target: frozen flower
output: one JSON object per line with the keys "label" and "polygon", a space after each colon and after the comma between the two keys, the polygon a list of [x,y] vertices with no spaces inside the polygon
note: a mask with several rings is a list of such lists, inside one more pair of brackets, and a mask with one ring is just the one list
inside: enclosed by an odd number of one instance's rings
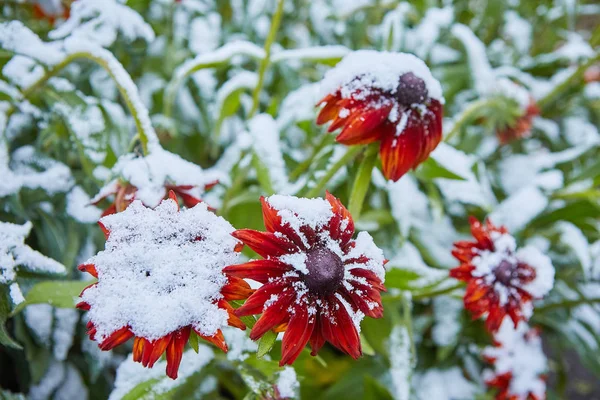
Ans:
{"label": "frozen flower", "polygon": [[[108,185],[92,200],[92,204],[96,204],[110,196],[114,196],[113,202],[103,211],[102,216],[110,215],[125,210],[136,198],[137,187],[126,182],[114,181]],[[173,191],[178,198],[180,198],[186,207],[191,208],[202,202],[195,192],[199,193],[202,192],[199,188],[189,185],[167,185],[163,190]],[[215,181],[205,185],[203,191],[209,190],[219,182]]]}
{"label": "frozen flower", "polygon": [[134,337],[133,359],[150,368],[166,352],[168,377],[176,378],[184,347],[190,336],[196,334],[226,351],[227,347],[221,328],[228,324],[243,329],[244,325],[227,301],[246,298],[253,292],[244,280],[223,275],[222,268],[238,260],[239,242],[232,237],[233,227],[226,221],[210,212],[204,204],[180,211],[173,192],[170,199],[164,201],[155,209],[147,208],[139,201],[133,202],[125,211],[102,218],[100,224],[107,236],[106,248],[80,266],[80,270],[87,272],[99,280],[83,290],[78,308],[88,311],[88,336],[98,342],[101,350],[109,350]]}
{"label": "frozen flower", "polygon": [[350,214],[337,198],[327,193],[326,199],[309,199],[278,195],[262,198],[263,217],[267,233],[246,229],[236,231],[232,234],[264,258],[224,268],[228,276],[255,280],[263,284],[235,313],[239,316],[262,314],[250,334],[251,339],[256,340],[270,330],[285,331],[282,343],[282,358],[279,365],[292,364],[310,340],[312,355],[316,355],[326,341],[355,358],[361,356],[360,323],[365,315],[375,318],[381,317],[383,312],[380,291],[384,290],[384,259],[382,251],[376,246],[368,233],[362,232],[353,240],[354,224]]}
{"label": "frozen flower", "polygon": [[70,9],[64,6],[60,0],[36,0],[33,5],[33,14],[36,19],[43,20],[47,20],[51,25],[55,24],[57,20],[62,19],[69,19]]}
{"label": "frozen flower", "polygon": [[449,272],[451,277],[468,282],[464,299],[465,308],[473,314],[473,319],[486,316],[486,327],[491,332],[497,331],[508,314],[515,326],[522,320],[528,320],[532,311],[531,300],[541,298],[553,288],[554,270],[550,259],[536,248],[529,246],[517,250],[515,239],[507,231],[505,227],[496,227],[488,220],[484,225],[471,216],[470,225],[475,241],[462,241],[455,243],[455,248],[452,253],[462,264]]}
{"label": "frozen flower", "polygon": [[546,391],[545,374],[547,370],[547,361],[542,348],[542,342],[537,329],[530,329],[526,323],[522,322],[516,327],[506,320],[494,338],[495,345],[484,349],[483,354],[484,358],[493,365],[492,370],[486,370],[484,376],[487,385],[497,389],[496,400],[541,400],[546,398]]}
{"label": "frozen flower", "polygon": [[425,63],[411,54],[379,52],[363,50],[354,52],[345,57],[336,67],[327,73],[322,83],[323,98],[320,103],[323,107],[317,119],[318,125],[331,121],[329,132],[342,128],[336,139],[340,143],[348,145],[357,145],[380,141],[380,153],[384,175],[389,179],[396,181],[411,169],[415,168],[426,159],[441,141],[442,135],[443,98],[440,84],[432,75]]}
{"label": "frozen flower", "polygon": [[122,211],[135,200],[141,200],[144,205],[154,208],[166,197],[169,191],[173,190],[186,206],[191,208],[200,202],[201,195],[219,182],[216,176],[204,170],[197,165],[159,147],[153,147],[150,153],[142,157],[132,154],[128,154],[121,157],[112,169],[113,175],[120,177],[106,184],[92,200],[92,204],[96,204],[109,196],[114,196],[114,201],[105,211],[103,215],[107,215]]}
{"label": "frozen flower", "polygon": [[500,129],[496,132],[501,143],[505,144],[515,140],[521,139],[530,136],[533,123],[533,118],[539,115],[540,110],[533,99],[531,101],[524,111],[523,115],[519,116],[512,125]]}

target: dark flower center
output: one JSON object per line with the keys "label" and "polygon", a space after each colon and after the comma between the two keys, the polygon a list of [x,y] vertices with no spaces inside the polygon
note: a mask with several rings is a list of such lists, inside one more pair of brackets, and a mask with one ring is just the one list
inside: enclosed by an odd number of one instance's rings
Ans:
{"label": "dark flower center", "polygon": [[305,282],[309,290],[314,293],[321,294],[329,294],[335,292],[342,282],[344,275],[344,264],[339,256],[325,247],[319,246],[309,250],[306,259],[306,266],[309,272],[305,276]]}
{"label": "dark flower center", "polygon": [[497,281],[501,283],[505,286],[509,286],[512,279],[514,275],[515,270],[515,266],[509,262],[504,259],[494,270],[494,274]]}
{"label": "dark flower center", "polygon": [[407,107],[413,104],[423,104],[428,96],[428,91],[424,80],[418,77],[411,71],[400,76],[398,85],[396,90],[395,97],[399,103]]}

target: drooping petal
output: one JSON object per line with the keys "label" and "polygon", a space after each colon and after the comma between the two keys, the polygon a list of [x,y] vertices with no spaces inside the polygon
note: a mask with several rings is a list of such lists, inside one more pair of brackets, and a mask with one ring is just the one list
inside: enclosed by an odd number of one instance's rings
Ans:
{"label": "drooping petal", "polygon": [[239,317],[235,315],[235,309],[224,299],[220,299],[218,302],[218,306],[223,309],[225,309],[228,313],[228,325],[235,327],[242,330],[246,330],[246,325]]}
{"label": "drooping petal", "polygon": [[228,347],[225,340],[224,336],[221,330],[219,329],[214,335],[210,336],[204,335],[194,329],[195,333],[197,334],[205,340],[213,344],[223,351],[223,352],[227,352],[228,351]]}
{"label": "drooping petal", "polygon": [[268,331],[283,323],[288,321],[290,317],[288,308],[295,297],[295,293],[283,293],[270,305],[266,308],[250,332],[250,338],[255,341]]}
{"label": "drooping petal", "polygon": [[151,368],[158,360],[164,353],[166,349],[171,341],[174,334],[171,333],[163,337],[152,342],[152,350],[148,357],[147,362],[147,366]]}
{"label": "drooping petal", "polygon": [[282,357],[279,363],[280,367],[287,364],[291,365],[296,359],[309,341],[315,326],[315,316],[309,314],[307,308],[300,306],[294,308],[294,312],[291,317],[284,335],[282,342]]}
{"label": "drooping petal", "polygon": [[288,289],[288,293],[285,293],[285,289],[292,285],[292,281],[285,279],[265,284],[262,286],[253,293],[242,306],[235,311],[235,314],[240,317],[258,314],[262,312],[265,302],[274,297],[272,296],[279,297],[281,295],[292,293],[292,291]]}
{"label": "drooping petal", "polygon": [[254,291],[247,282],[240,278],[233,276],[229,276],[227,284],[224,285],[221,290],[221,294],[223,295],[226,300],[242,300],[248,298]]}
{"label": "drooping petal", "polygon": [[353,114],[344,127],[340,134],[336,137],[336,141],[343,144],[348,145],[368,144],[380,139],[382,131],[380,128],[381,124],[387,119],[394,104],[390,102],[389,104],[379,107],[364,110],[363,112]]}
{"label": "drooping petal", "polygon": [[411,117],[405,129],[401,133],[397,134],[395,125],[388,124],[386,133],[382,135],[382,139],[380,147],[380,156],[382,161],[383,173],[386,178],[395,181],[399,180],[403,175],[413,168],[417,166],[417,161],[421,154],[424,145],[423,130],[419,124],[415,123],[411,123]]}
{"label": "drooping petal", "polygon": [[78,269],[82,272],[86,272],[93,276],[94,278],[98,278],[98,274],[96,268],[94,264],[82,264],[78,266]]}
{"label": "drooping petal", "polygon": [[166,350],[166,355],[167,363],[166,372],[169,377],[173,379],[177,379],[179,367],[182,359],[183,353],[185,346],[188,341],[191,331],[190,327],[185,327],[174,333],[173,337],[170,342]]}
{"label": "drooping petal", "polygon": [[133,337],[135,335],[131,331],[127,325],[114,332],[110,335],[99,345],[100,349],[105,351],[110,350],[124,343]]}

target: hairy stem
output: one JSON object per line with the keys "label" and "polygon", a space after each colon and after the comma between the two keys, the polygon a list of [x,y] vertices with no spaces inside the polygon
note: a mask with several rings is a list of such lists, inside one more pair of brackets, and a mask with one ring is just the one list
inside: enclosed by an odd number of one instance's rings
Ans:
{"label": "hairy stem", "polygon": [[349,211],[355,220],[359,218],[362,208],[371,180],[372,171],[375,165],[379,148],[379,143],[372,143],[367,147],[364,158],[360,165],[354,182],[352,191],[349,202]]}
{"label": "hairy stem", "polygon": [[358,153],[362,150],[362,146],[351,146],[343,156],[329,168],[325,174],[310,191],[309,190],[305,197],[315,197],[319,195],[322,190],[336,173],[344,166],[349,162],[356,157]]}

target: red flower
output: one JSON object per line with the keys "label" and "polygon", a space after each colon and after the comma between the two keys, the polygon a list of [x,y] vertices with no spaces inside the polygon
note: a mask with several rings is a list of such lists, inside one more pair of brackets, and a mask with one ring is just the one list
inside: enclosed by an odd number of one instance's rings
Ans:
{"label": "red flower", "polygon": [[70,15],[70,8],[64,6],[60,3],[44,1],[37,1],[33,6],[33,15],[35,19],[42,20],[47,20],[51,25],[55,25],[57,19],[68,19]]}
{"label": "red flower", "polygon": [[330,121],[329,132],[342,128],[336,139],[339,143],[349,145],[360,145],[380,141],[380,153],[384,175],[389,179],[396,181],[423,162],[441,141],[443,108],[440,87],[423,62],[412,55],[400,53],[380,53],[372,51],[358,51],[347,56],[324,80],[325,85],[334,87],[319,103],[323,106],[317,119],[317,124],[324,124]]}
{"label": "red flower", "polygon": [[[94,205],[114,194],[114,201],[102,212],[102,217],[123,211],[135,200],[135,196],[138,189],[134,186],[125,182],[114,181],[98,194],[92,201]],[[196,187],[190,185],[166,185],[165,192],[170,191],[174,192],[181,200],[186,207],[191,208],[203,201],[189,192]],[[219,181],[215,181],[204,186],[204,191],[211,190]],[[215,209],[208,207],[213,211]]]}
{"label": "red flower", "polygon": [[362,354],[359,333],[359,323],[365,315],[375,318],[381,317],[383,312],[380,291],[384,291],[384,257],[367,233],[361,232],[353,241],[354,225],[351,215],[338,199],[328,193],[325,199],[304,199],[277,195],[262,199],[263,217],[267,233],[244,229],[236,231],[232,234],[264,258],[239,265],[229,266],[223,270],[229,276],[254,280],[263,284],[235,313],[239,316],[262,314],[250,334],[251,339],[256,340],[270,330],[284,331],[281,365],[293,363],[309,341],[312,348],[312,355],[316,355],[326,341],[356,359]]}
{"label": "red flower", "polygon": [[225,351],[227,347],[221,328],[221,323],[244,329],[245,325],[236,315],[228,301],[244,299],[254,292],[243,279],[223,275],[222,268],[237,258],[242,245],[230,236],[233,229],[226,221],[210,212],[203,205],[180,212],[174,192],[170,191],[170,200],[164,200],[154,211],[135,201],[126,211],[103,218],[99,223],[107,237],[106,249],[78,267],[98,280],[83,290],[78,308],[88,311],[89,321],[87,325],[89,338],[97,341],[101,350],[110,350],[134,337],[133,360],[151,368],[164,352],[167,357],[167,376],[176,379],[184,348],[191,334],[196,334]]}
{"label": "red flower", "polygon": [[486,315],[486,327],[491,333],[498,330],[505,316],[509,315],[515,326],[521,321],[529,319],[532,310],[531,299],[543,297],[553,286],[554,272],[550,259],[535,248],[530,246],[517,250],[514,238],[509,235],[505,227],[496,227],[488,220],[484,226],[476,218],[470,217],[471,231],[476,241],[462,241],[455,243],[455,249],[451,252],[462,264],[450,271],[450,276],[468,283],[464,299],[465,308],[470,311],[475,319]]}
{"label": "red flower", "polygon": [[497,134],[499,139],[502,144],[506,144],[512,141],[528,137],[530,135],[533,122],[533,118],[539,115],[540,111],[534,100],[532,98],[530,103],[526,109],[524,114],[518,118],[512,126],[508,126],[498,131]]}
{"label": "red flower", "polygon": [[494,346],[488,347],[483,350],[483,358],[492,365],[492,370],[484,371],[485,382],[490,387],[497,388],[496,400],[542,400],[546,398],[546,382],[547,360],[543,352],[539,329],[530,329],[526,323],[522,323],[516,328],[510,322],[504,322],[494,340]]}

